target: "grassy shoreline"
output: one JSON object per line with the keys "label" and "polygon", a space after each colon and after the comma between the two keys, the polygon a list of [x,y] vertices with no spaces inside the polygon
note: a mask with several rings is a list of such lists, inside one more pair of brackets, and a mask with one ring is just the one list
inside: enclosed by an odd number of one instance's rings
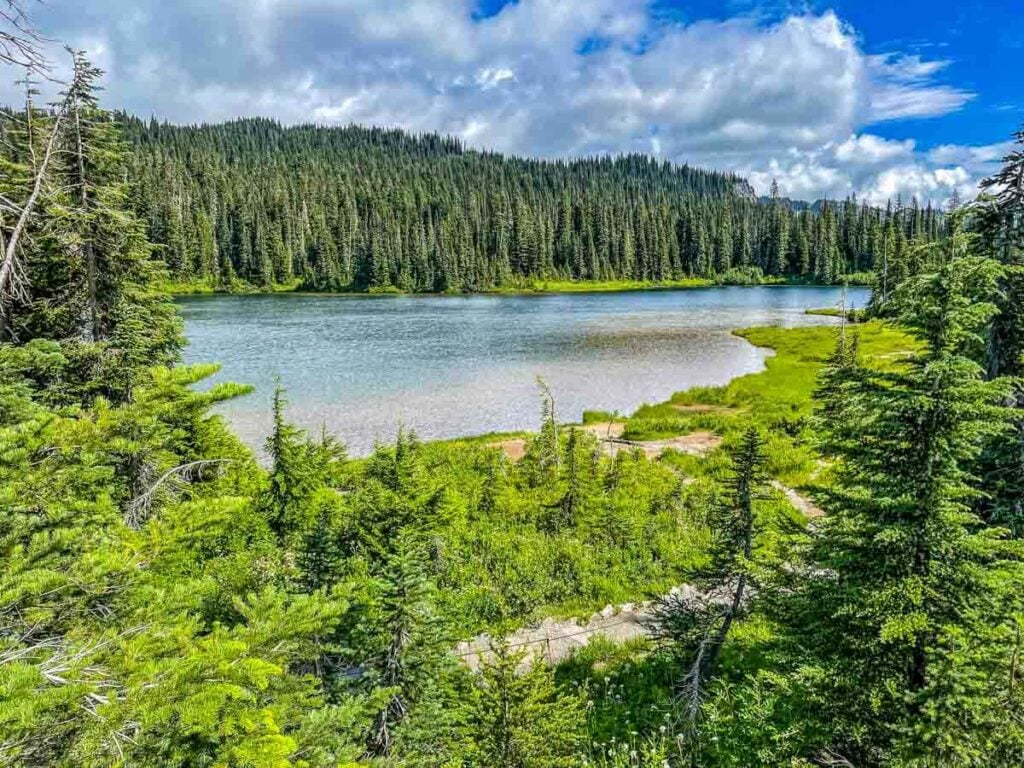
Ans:
{"label": "grassy shoreline", "polygon": [[[840,331],[836,325],[790,328],[758,327],[735,330],[735,334],[758,347],[774,351],[761,371],[736,377],[724,385],[699,387],[678,391],[661,403],[640,405],[631,415],[589,411],[582,414],[582,423],[591,426],[613,422],[625,424],[623,438],[635,442],[638,452],[643,442],[707,431],[721,438],[721,446],[702,452],[666,450],[657,457],[624,464],[670,483],[671,478],[685,477],[686,505],[700,504],[719,477],[727,461],[726,449],[735,444],[749,426],[758,426],[765,438],[766,468],[772,496],[797,526],[806,522],[805,512],[790,499],[790,494],[814,507],[833,483],[830,465],[821,458],[814,435],[813,396],[820,370],[832,354]],[[536,608],[534,620],[543,617],[587,619],[608,604],[619,604],[663,592],[679,583],[675,576],[666,576],[664,580],[632,586],[608,583],[599,595],[579,596],[544,603]],[[505,441],[526,443],[536,432],[510,431],[430,441],[425,448],[442,463],[456,465],[470,455],[472,462],[482,462],[489,451],[506,451]],[[895,366],[916,345],[908,335],[877,320],[856,327],[865,364],[883,367]],[[619,452],[631,453],[624,445]]]}
{"label": "grassy shoreline", "polygon": [[[775,278],[762,278],[755,280],[739,280],[700,278],[685,278],[680,280],[658,281],[614,280],[602,281],[538,280],[516,285],[476,291],[434,293],[430,292],[407,292],[396,289],[360,291],[356,290],[328,291],[309,291],[299,282],[260,288],[246,284],[237,284],[228,289],[205,282],[180,282],[170,281],[162,284],[159,289],[176,297],[211,295],[267,295],[287,293],[300,295],[373,297],[382,296],[515,296],[629,292],[640,291],[662,291],[717,287],[754,287],[777,286],[802,287],[835,287],[836,284],[826,284],[810,281]],[[849,285],[866,286],[865,282],[857,281]]]}
{"label": "grassy shoreline", "polygon": [[[753,423],[773,432],[795,435],[802,430],[813,409],[813,396],[818,374],[834,350],[839,331],[836,324],[793,328],[755,327],[733,330],[734,334],[757,347],[771,351],[763,370],[739,376],[722,385],[694,387],[674,392],[663,402],[641,405],[631,414],[611,414],[599,411],[585,411],[580,421],[584,424],[599,424],[614,420],[626,424],[624,437],[637,441],[661,439],[699,431],[710,431],[729,439]],[[861,352],[867,365],[893,366],[915,346],[908,335],[876,319],[857,326]],[[476,445],[529,434],[519,431],[453,438],[442,442],[451,444]]]}

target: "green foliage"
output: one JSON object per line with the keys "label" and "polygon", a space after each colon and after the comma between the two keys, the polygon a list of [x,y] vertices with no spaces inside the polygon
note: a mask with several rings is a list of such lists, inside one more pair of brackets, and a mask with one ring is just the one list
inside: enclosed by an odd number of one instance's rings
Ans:
{"label": "green foliage", "polygon": [[[952,217],[900,203],[884,212],[848,202],[798,210],[777,195],[758,203],[737,192],[738,179],[633,157],[550,164],[468,152],[451,140],[358,129],[282,128],[264,120],[188,129],[129,121],[130,158],[117,125],[96,103],[98,71],[73,53],[74,79],[54,112],[3,113],[0,194],[24,203],[38,175],[41,201],[17,254],[17,280],[0,285],[0,755],[4,765],[329,767],[362,765],[644,768],[777,765],[1011,766],[1022,763],[1020,546],[1021,498],[1020,152],[1010,154],[997,194]],[[525,289],[583,281],[611,286],[796,278],[829,281],[876,267],[876,319],[853,328],[751,329],[740,335],[776,350],[764,372],[639,409],[626,423],[626,440],[707,431],[723,442],[703,456],[674,450],[649,460],[641,448],[608,451],[596,435],[613,414],[587,413],[584,427],[562,425],[543,382],[540,427],[517,464],[490,438],[424,445],[408,432],[357,461],[326,433],[315,439],[288,423],[283,392],[276,391],[265,469],[209,410],[246,387],[195,388],[216,366],[178,367],[179,321],[157,281],[197,281],[212,290],[284,286],[371,291]],[[661,620],[661,644],[643,638],[621,646],[597,638],[555,670],[497,642],[477,673],[460,663],[452,648],[471,636],[668,593],[688,580],[702,597],[637,607]],[[807,507],[779,480],[813,493],[828,515]],[[39,158],[51,140],[60,151],[45,169]],[[147,226],[171,271],[153,260]]]}
{"label": "green foliage", "polygon": [[855,354],[838,353],[823,390],[828,419],[824,424],[825,450],[840,462],[826,520],[807,552],[811,569],[794,585],[796,612],[787,618],[799,636],[793,638],[808,658],[799,675],[815,688],[831,733],[820,746],[856,762],[981,765],[994,748],[988,734],[1000,729],[1012,744],[1021,737],[1012,721],[998,714],[1012,712],[1014,692],[997,670],[1007,664],[1013,647],[1006,642],[1013,625],[1019,553],[999,529],[985,529],[970,512],[976,481],[967,473],[985,438],[1006,431],[1009,413],[999,404],[1007,389],[1003,381],[983,382],[981,367],[973,361],[994,308],[987,300],[999,271],[992,262],[961,257],[937,272],[905,282],[893,297],[902,321],[926,346],[897,369],[886,372],[862,368]]}
{"label": "green foliage", "polygon": [[[288,756],[303,749],[305,721],[320,700],[315,683],[288,671],[310,658],[312,640],[335,626],[346,604],[332,597],[291,597],[276,586],[288,570],[252,500],[259,489],[259,469],[207,409],[231,389],[199,393],[186,388],[210,370],[156,370],[147,385],[135,389],[131,402],[117,406],[99,400],[92,409],[56,411],[34,402],[31,384],[15,385],[24,400],[19,419],[8,419],[0,435],[0,484],[5,513],[0,530],[2,624],[2,683],[6,705],[0,718],[0,745],[11,764],[108,765],[129,755],[136,765],[285,764]],[[347,725],[354,719],[351,706],[317,714]],[[202,459],[211,462],[188,474],[175,474],[174,469]]]}
{"label": "green foliage", "polygon": [[508,768],[567,768],[580,765],[584,714],[581,696],[558,691],[553,671],[541,662],[524,667],[525,650],[517,652],[498,644],[493,650],[493,658],[485,660],[476,681],[469,709],[469,752],[464,764],[468,766],[504,766]]}
{"label": "green foliage", "polygon": [[[67,364],[61,372],[60,393],[83,402],[98,394],[115,401],[127,398],[145,367],[175,362],[181,342],[180,323],[167,295],[152,290],[153,280],[161,274],[161,265],[152,261],[142,221],[126,210],[129,188],[125,180],[128,155],[117,124],[96,104],[99,72],[75,52],[73,76],[56,115],[36,112],[29,107],[21,114],[6,113],[0,134],[12,144],[5,152],[5,159],[28,166],[29,177],[11,178],[12,188],[2,190],[16,199],[24,197],[33,173],[42,180],[42,215],[30,218],[15,271],[17,291],[0,290],[0,341],[27,342],[35,338],[60,340]],[[44,168],[42,140],[52,135],[55,160]]]}
{"label": "green foliage", "polygon": [[711,533],[708,563],[691,573],[688,582],[699,592],[678,591],[657,601],[652,612],[653,634],[673,658],[677,667],[673,684],[676,694],[681,751],[695,762],[700,762],[706,737],[702,715],[709,688],[719,672],[719,663],[734,626],[753,611],[759,593],[765,590],[764,572],[767,547],[764,542],[766,528],[777,536],[778,526],[769,526],[764,503],[767,499],[767,479],[764,473],[763,441],[756,427],[750,427],[730,453],[730,465],[715,499],[711,502],[707,523]]}
{"label": "green foliage", "polygon": [[132,174],[138,184],[135,207],[168,264],[173,284],[193,290],[273,290],[285,284],[315,291],[428,292],[603,290],[719,283],[746,285],[789,278],[836,283],[844,274],[870,271],[883,249],[883,231],[907,239],[937,237],[942,219],[934,209],[914,206],[886,212],[848,201],[826,201],[798,210],[788,200],[757,201],[746,183],[735,176],[657,162],[639,155],[553,163],[470,151],[453,138],[370,128],[285,127],[269,120],[249,119],[218,125],[182,127],[122,117],[134,148]]}
{"label": "green foliage", "polygon": [[347,468],[344,447],[326,433],[315,441],[286,421],[284,393],[282,387],[276,387],[273,401],[273,428],[265,447],[272,463],[268,476],[268,486],[262,503],[270,525],[281,541],[307,530],[314,524],[315,516],[329,514],[329,509],[338,503],[337,491],[345,486]]}

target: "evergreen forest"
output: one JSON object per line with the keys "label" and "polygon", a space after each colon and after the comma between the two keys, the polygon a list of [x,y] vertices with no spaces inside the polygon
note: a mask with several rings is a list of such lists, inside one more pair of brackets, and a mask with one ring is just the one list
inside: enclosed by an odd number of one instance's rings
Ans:
{"label": "evergreen forest", "polygon": [[909,242],[938,238],[944,226],[942,214],[931,206],[897,199],[881,210],[850,199],[797,206],[781,198],[776,187],[768,199],[758,199],[744,179],[638,156],[560,161],[527,160],[465,149],[456,139],[369,128],[284,127],[267,119],[246,119],[220,125],[176,126],[122,116],[136,191],[132,204],[180,290],[248,290],[285,286],[317,291],[472,292],[519,288],[546,281],[625,281],[671,283],[695,278],[733,283],[792,280],[830,284],[847,280],[864,281],[877,262],[901,266],[909,257]]}

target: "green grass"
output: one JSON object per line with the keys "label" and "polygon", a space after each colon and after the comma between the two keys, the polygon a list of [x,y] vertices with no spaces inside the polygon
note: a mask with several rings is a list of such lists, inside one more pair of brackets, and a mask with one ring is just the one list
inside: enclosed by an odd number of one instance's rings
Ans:
{"label": "green grass", "polygon": [[181,281],[169,280],[158,283],[156,287],[158,291],[178,296],[189,295],[200,295],[213,294],[218,292],[217,288],[211,281]]}
{"label": "green grass", "polygon": [[[767,359],[765,371],[738,377],[724,386],[698,387],[676,393],[665,403],[643,406],[628,420],[628,434],[635,439],[653,439],[700,429],[718,429],[749,418],[766,425],[785,419],[798,418],[809,415],[817,374],[836,346],[838,330],[834,325],[787,329],[766,327],[739,330],[734,333],[759,347],[773,350],[774,354]],[[882,361],[900,356],[914,347],[910,336],[874,320],[858,328],[861,352],[866,360]],[[712,406],[707,413],[686,413],[680,409],[687,406]]]}
{"label": "green grass", "polygon": [[[613,280],[526,280],[510,285],[485,289],[478,293],[501,295],[562,294],[581,293],[605,293],[635,291],[673,290],[712,287],[718,285],[748,286],[767,285],[816,285],[803,280],[766,277],[737,268],[713,278],[689,278],[661,281]],[[261,287],[238,281],[227,288],[210,280],[167,280],[158,286],[160,290],[177,296],[221,293],[239,295],[258,295],[272,293],[305,293],[301,279],[296,278],[287,283]],[[331,292],[324,295],[409,295],[405,291],[393,286],[360,291],[354,288]],[[449,291],[445,295],[461,295],[475,292]]]}
{"label": "green grass", "polygon": [[[842,317],[843,313],[839,308],[833,307],[828,307],[824,308],[814,308],[805,310],[805,314],[809,315],[833,317]],[[859,323],[867,321],[867,314],[864,310],[858,309],[846,310],[845,314],[848,322]]]}
{"label": "green grass", "polygon": [[863,286],[870,287],[874,285],[876,277],[875,273],[870,271],[863,271],[865,272],[851,273],[843,276],[842,282],[851,286]]}
{"label": "green grass", "polygon": [[[597,281],[545,280],[532,280],[513,285],[486,289],[479,293],[503,295],[513,295],[559,293],[617,292],[643,290],[661,290],[706,287],[716,285],[714,280],[702,278],[687,278],[673,281],[641,281],[619,280]],[[262,288],[238,281],[227,289],[208,280],[182,281],[166,281],[159,286],[161,290],[176,295],[194,295],[220,293],[243,295],[272,293],[303,292],[302,280],[296,279],[286,284],[277,284]],[[406,295],[407,293],[393,286],[359,291],[354,289],[331,292],[340,295]],[[451,295],[460,295],[460,291],[450,291]]]}
{"label": "green grass", "polygon": [[[818,461],[810,441],[808,420],[813,411],[813,395],[821,368],[834,349],[839,330],[832,326],[786,329],[768,327],[744,329],[735,333],[757,346],[773,350],[764,371],[739,377],[723,386],[694,388],[676,393],[664,403],[641,406],[627,421],[625,438],[636,440],[652,440],[704,430],[723,436],[727,444],[751,424],[761,427],[768,436],[769,470],[772,476],[796,487],[807,486],[814,478]],[[857,327],[862,355],[869,364],[883,366],[894,365],[914,347],[913,339],[903,333],[876,320]],[[680,470],[698,476],[708,469],[707,463],[687,457],[672,457]],[[692,410],[694,406],[706,406],[707,410]]]}
{"label": "green grass", "polygon": [[524,431],[510,431],[506,432],[490,432],[477,435],[463,436],[449,439],[433,440],[429,442],[433,445],[474,447],[485,446],[507,440],[528,437],[531,433]]}
{"label": "green grass", "polygon": [[715,284],[712,280],[704,278],[686,278],[681,280],[659,281],[612,280],[603,281],[535,280],[519,285],[496,288],[486,292],[498,294],[562,293],[588,293],[617,292],[643,290],[659,290],[704,287],[708,287]]}
{"label": "green grass", "polygon": [[623,420],[624,416],[620,414],[601,410],[583,410],[582,419],[581,423],[585,425],[596,424],[606,424]]}

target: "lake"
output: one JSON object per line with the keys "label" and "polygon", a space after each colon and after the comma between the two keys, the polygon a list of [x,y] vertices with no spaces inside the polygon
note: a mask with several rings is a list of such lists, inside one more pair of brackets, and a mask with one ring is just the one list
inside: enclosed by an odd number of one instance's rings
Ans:
{"label": "lake", "polygon": [[[579,420],[584,409],[630,412],[642,403],[665,401],[673,392],[697,385],[715,385],[763,368],[766,352],[731,334],[732,329],[760,325],[796,326],[837,322],[831,318],[805,315],[804,309],[839,305],[839,288],[774,286],[526,296],[421,296],[379,297],[285,294],[258,296],[205,296],[180,299],[188,340],[186,362],[220,362],[223,368],[216,378],[255,385],[255,393],[219,407],[245,442],[260,447],[270,427],[270,402],[276,376],[289,391],[289,419],[317,432],[323,424],[357,455],[368,453],[376,440],[391,440],[401,424],[427,439],[536,428],[539,422],[538,375],[552,387],[560,420]],[[869,298],[868,289],[850,289],[847,300],[862,308]]]}

